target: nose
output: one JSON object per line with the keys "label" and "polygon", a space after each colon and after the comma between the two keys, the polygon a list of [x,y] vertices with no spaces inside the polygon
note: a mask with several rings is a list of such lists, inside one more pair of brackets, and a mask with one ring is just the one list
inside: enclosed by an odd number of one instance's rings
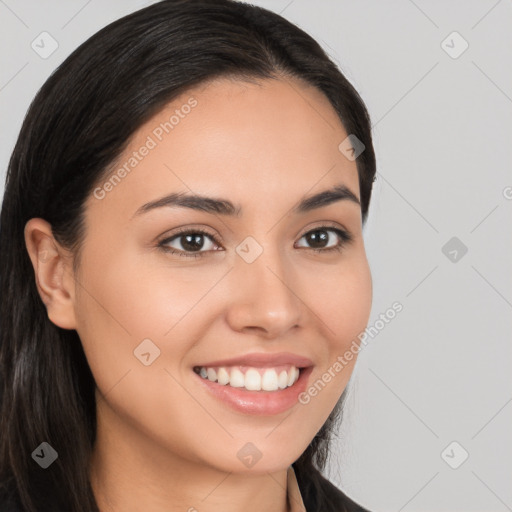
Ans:
{"label": "nose", "polygon": [[303,310],[305,306],[293,284],[294,278],[292,268],[284,266],[282,259],[275,251],[265,250],[254,262],[248,263],[241,258],[237,259],[234,269],[231,274],[232,284],[229,306],[227,313],[227,320],[232,329],[238,332],[251,333],[270,339],[283,336],[290,330],[300,325]]}

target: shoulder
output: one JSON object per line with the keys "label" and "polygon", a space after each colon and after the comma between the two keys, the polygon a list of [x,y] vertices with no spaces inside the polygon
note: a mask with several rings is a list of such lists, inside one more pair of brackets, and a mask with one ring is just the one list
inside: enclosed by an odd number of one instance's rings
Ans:
{"label": "shoulder", "polygon": [[318,512],[322,511],[343,512],[371,512],[355,502],[345,494],[327,479],[317,470],[306,476],[300,474],[296,471],[298,483],[307,512]]}
{"label": "shoulder", "polygon": [[338,508],[337,510],[349,512],[371,512],[355,502],[334,485],[327,479],[320,474],[320,484],[324,492],[327,496],[329,500],[333,505],[338,506],[343,504],[343,508]]}

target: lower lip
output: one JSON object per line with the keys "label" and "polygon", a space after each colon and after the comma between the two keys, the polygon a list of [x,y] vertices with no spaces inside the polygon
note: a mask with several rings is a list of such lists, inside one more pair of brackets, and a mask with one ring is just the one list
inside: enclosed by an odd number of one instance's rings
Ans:
{"label": "lower lip", "polygon": [[226,385],[222,385],[204,378],[193,372],[209,392],[226,404],[237,411],[247,414],[258,415],[275,415],[286,411],[298,403],[298,396],[306,389],[309,376],[311,374],[313,367],[309,367],[300,371],[299,377],[295,383],[291,386],[281,390],[271,391],[250,391],[243,388],[237,388]]}

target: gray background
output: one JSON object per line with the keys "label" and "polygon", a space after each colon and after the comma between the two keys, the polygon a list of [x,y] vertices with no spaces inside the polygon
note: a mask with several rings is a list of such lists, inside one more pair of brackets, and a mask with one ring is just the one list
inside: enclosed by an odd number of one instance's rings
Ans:
{"label": "gray background", "polygon": [[[379,170],[365,236],[375,289],[370,326],[397,300],[404,309],[369,341],[361,353],[351,382],[348,406],[328,472],[332,481],[372,511],[512,511],[512,399],[510,326],[512,302],[511,254],[512,161],[512,5],[510,0],[452,1],[332,1],[280,0],[251,2],[278,12],[307,31],[320,42],[361,94],[370,111]],[[28,1],[0,0],[1,75],[0,96],[2,186],[7,163],[29,102],[52,71],[74,48],[107,23],[152,2],[129,0],[66,0]],[[60,47],[44,60],[30,46],[42,31],[49,32]],[[456,30],[470,46],[461,55],[464,40],[449,35]],[[456,470],[449,466],[459,464],[464,450],[470,455]],[[442,247],[455,236],[455,246]]]}

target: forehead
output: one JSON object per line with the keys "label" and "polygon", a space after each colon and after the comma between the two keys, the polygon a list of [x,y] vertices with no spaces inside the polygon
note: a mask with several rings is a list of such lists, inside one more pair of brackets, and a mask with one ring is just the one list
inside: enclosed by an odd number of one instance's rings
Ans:
{"label": "forehead", "polygon": [[105,197],[101,208],[115,207],[122,210],[124,216],[131,216],[140,204],[165,193],[180,191],[228,197],[241,204],[264,200],[270,204],[274,201],[296,200],[308,192],[315,192],[343,182],[359,197],[358,177],[355,161],[350,161],[339,151],[338,146],[348,135],[329,101],[320,91],[297,80],[287,78],[260,80],[256,83],[220,78],[189,90],[167,105],[136,131],[128,146],[100,186],[107,184]]}

